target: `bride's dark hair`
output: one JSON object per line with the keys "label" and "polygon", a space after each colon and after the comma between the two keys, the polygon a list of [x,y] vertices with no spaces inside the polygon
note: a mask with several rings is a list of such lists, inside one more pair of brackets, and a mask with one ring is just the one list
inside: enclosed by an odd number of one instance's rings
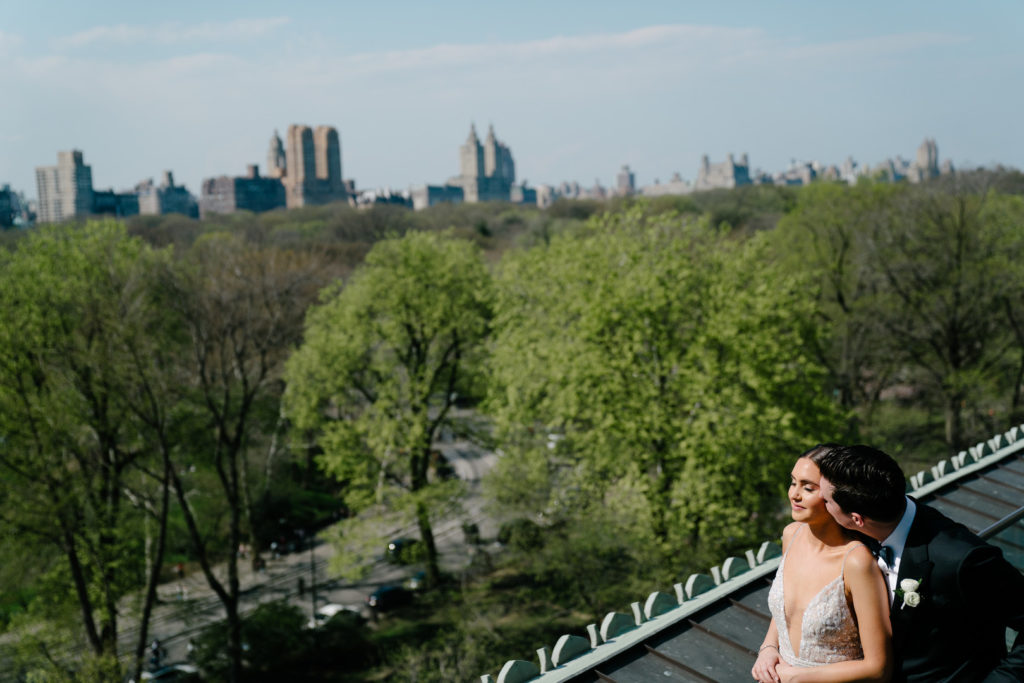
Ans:
{"label": "bride's dark hair", "polygon": [[821,460],[831,453],[835,449],[841,448],[840,444],[830,443],[825,443],[823,444],[819,444],[804,452],[800,457],[809,459],[810,460],[820,467]]}

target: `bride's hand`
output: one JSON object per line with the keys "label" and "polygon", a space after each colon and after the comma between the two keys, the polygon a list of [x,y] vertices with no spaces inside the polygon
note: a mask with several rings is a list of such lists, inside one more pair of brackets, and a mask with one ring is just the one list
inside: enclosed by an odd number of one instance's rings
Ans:
{"label": "bride's hand", "polygon": [[781,661],[777,648],[768,647],[761,650],[751,672],[754,679],[760,683],[777,683],[780,679],[776,672],[776,667],[780,665],[785,665]]}
{"label": "bride's hand", "polygon": [[800,668],[792,666],[784,662],[780,662],[776,668],[776,671],[779,677],[779,681],[782,683],[792,683],[795,679],[794,677],[798,675]]}

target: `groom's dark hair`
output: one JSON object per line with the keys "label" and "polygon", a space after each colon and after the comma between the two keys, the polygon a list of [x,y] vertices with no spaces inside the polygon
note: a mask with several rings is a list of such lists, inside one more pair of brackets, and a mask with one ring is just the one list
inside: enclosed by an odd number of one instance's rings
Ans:
{"label": "groom's dark hair", "polygon": [[855,513],[882,522],[891,522],[900,518],[905,506],[906,481],[901,469],[892,457],[873,447],[862,445],[832,447],[815,459],[822,475],[833,485],[832,499],[846,513]]}

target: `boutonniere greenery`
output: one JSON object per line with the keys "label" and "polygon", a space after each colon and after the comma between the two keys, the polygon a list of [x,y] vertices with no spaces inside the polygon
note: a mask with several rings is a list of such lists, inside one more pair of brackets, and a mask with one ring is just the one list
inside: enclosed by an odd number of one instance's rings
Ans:
{"label": "boutonniere greenery", "polygon": [[919,605],[922,599],[919,589],[922,579],[915,580],[913,579],[903,579],[894,593],[902,599],[901,609],[908,607],[915,607]]}

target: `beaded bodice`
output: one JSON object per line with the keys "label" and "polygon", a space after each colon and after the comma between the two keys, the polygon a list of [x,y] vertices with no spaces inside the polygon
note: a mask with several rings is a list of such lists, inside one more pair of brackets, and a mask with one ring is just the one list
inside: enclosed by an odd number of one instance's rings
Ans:
{"label": "beaded bodice", "polygon": [[[843,571],[845,567],[846,555],[839,575],[834,580],[824,586],[808,603],[803,615],[798,655],[794,652],[790,638],[789,625],[785,611],[784,584],[784,574],[787,552],[781,560],[769,593],[768,603],[778,631],[780,657],[793,666],[807,667],[863,658],[858,629],[846,598]],[[847,555],[856,546],[852,545]],[[803,530],[802,525],[796,534]]]}

